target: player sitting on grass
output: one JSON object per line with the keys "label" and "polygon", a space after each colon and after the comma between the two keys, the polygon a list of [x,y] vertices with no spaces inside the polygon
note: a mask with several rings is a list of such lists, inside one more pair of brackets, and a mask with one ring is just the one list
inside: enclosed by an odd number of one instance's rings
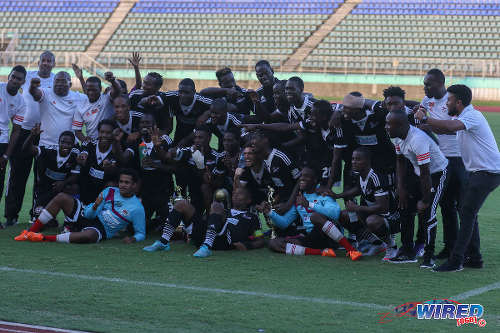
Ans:
{"label": "player sitting on grass", "polygon": [[[109,187],[102,191],[94,203],[84,207],[80,201],[65,193],[59,193],[49,203],[29,230],[25,230],[14,239],[18,241],[76,243],[96,243],[102,240],[110,239],[127,226],[132,224],[135,232],[134,237],[126,237],[122,240],[126,243],[131,243],[144,240],[145,236],[145,216],[144,209],[140,201],[134,194],[138,179],[137,171],[130,169],[125,169],[120,172],[119,188]],[[65,220],[69,222],[72,230],[78,230],[78,232],[69,232],[56,235],[44,235],[38,232],[42,226],[55,217],[62,210],[66,216]]]}
{"label": "player sitting on grass", "polygon": [[260,223],[256,215],[247,210],[251,202],[251,197],[250,192],[246,189],[242,187],[234,190],[232,194],[232,199],[233,209],[226,211],[221,203],[217,202],[213,202],[207,219],[204,219],[188,201],[184,200],[176,202],[165,224],[161,238],[155,242],[150,246],[145,247],[144,250],[150,252],[171,250],[169,242],[174,232],[179,224],[183,220],[188,229],[192,228],[191,238],[195,245],[200,247],[193,255],[196,257],[209,257],[212,253],[212,249],[219,250],[226,250],[235,249],[244,251],[248,249],[254,249],[264,246],[264,240],[261,238],[254,239],[254,235],[260,228]]}
{"label": "player sitting on grass", "polygon": [[270,209],[269,203],[264,202],[260,207],[264,214],[268,215],[271,219],[276,228],[286,229],[299,215],[307,234],[304,237],[295,239],[279,238],[274,239],[269,242],[269,248],[274,251],[291,255],[309,255],[336,256],[335,252],[330,248],[335,247],[339,244],[345,248],[349,257],[353,260],[358,260],[362,255],[360,252],[356,251],[339,230],[333,221],[338,221],[340,213],[340,207],[331,197],[318,195],[315,191],[318,178],[316,172],[312,169],[308,167],[303,167],[299,182],[299,188],[301,192],[296,198],[295,206],[282,216],[278,214]]}
{"label": "player sitting on grass", "polygon": [[[341,213],[341,220],[346,228],[355,233],[362,239],[368,238],[371,242],[371,245],[367,252],[362,255],[373,255],[385,249],[386,253],[384,260],[388,260],[396,256],[397,252],[397,247],[393,236],[400,231],[399,220],[399,214],[395,197],[392,187],[389,183],[387,175],[374,171],[371,167],[371,152],[365,147],[362,146],[353,151],[352,158],[352,169],[359,175],[356,186],[352,187],[342,193],[332,196],[335,198],[342,198],[347,199],[346,204],[346,210]],[[361,195],[360,205],[350,200],[357,195]],[[352,220],[349,213],[354,213],[356,218]],[[358,235],[360,231],[364,235]],[[371,233],[375,234],[378,238],[373,236]],[[368,232],[369,236],[365,237]],[[384,241],[385,245],[381,242]]]}

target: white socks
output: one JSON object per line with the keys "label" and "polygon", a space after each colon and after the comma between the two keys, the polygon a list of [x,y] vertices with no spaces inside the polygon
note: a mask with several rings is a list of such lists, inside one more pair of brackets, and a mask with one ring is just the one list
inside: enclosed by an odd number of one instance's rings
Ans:
{"label": "white socks", "polygon": [[46,224],[51,220],[54,218],[46,209],[43,209],[38,218],[38,219],[42,224]]}
{"label": "white socks", "polygon": [[328,221],[326,222],[325,222],[322,228],[323,232],[325,232],[326,235],[335,241],[337,241],[337,242],[344,237],[344,236],[334,224],[333,222]]}
{"label": "white socks", "polygon": [[67,233],[59,234],[56,236],[56,242],[63,243],[70,243],[70,232]]}
{"label": "white socks", "polygon": [[286,245],[286,254],[289,255],[305,255],[305,247],[299,245],[288,243]]}

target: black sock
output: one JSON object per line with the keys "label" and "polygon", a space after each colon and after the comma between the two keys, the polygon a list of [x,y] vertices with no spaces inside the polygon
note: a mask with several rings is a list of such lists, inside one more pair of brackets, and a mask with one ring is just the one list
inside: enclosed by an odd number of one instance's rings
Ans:
{"label": "black sock", "polygon": [[160,240],[163,244],[167,244],[175,231],[175,230],[179,225],[183,217],[181,213],[174,209],[173,209],[171,213],[169,215],[164,225],[163,229],[163,233],[160,239]]}

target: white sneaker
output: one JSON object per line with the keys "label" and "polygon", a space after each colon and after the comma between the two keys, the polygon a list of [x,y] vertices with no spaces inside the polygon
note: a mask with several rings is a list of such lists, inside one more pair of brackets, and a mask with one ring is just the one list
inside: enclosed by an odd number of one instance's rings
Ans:
{"label": "white sneaker", "polygon": [[387,247],[386,250],[385,255],[382,259],[382,261],[388,261],[396,257],[398,253],[398,249],[397,246],[393,246],[395,247]]}

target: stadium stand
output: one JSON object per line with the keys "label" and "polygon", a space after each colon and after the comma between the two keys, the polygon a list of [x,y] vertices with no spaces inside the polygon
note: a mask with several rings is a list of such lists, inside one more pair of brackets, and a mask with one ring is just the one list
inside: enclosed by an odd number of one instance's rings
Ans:
{"label": "stadium stand", "polygon": [[[488,1],[466,0],[462,1],[448,0],[427,1],[419,0],[389,1],[365,0],[356,7],[318,46],[306,59],[302,65],[304,69],[347,69],[361,71],[374,66],[376,70],[390,70],[417,71],[426,62],[441,62],[437,59],[448,59],[448,63],[444,60],[442,69],[447,70],[456,65],[456,59],[482,59],[487,60],[498,59],[500,55],[500,41],[497,37],[500,32],[500,0]],[[485,70],[472,64],[467,70],[472,72]]]}
{"label": "stadium stand", "polygon": [[[88,1],[66,1],[46,0],[44,1],[0,1],[0,29],[9,29],[17,31],[19,42],[15,51],[38,51],[48,49],[55,51],[63,51],[84,52],[116,6],[119,0],[101,1],[92,0]],[[17,61],[23,62],[23,58]]]}
{"label": "stadium stand", "polygon": [[[294,52],[334,11],[344,1],[340,0],[331,1],[265,0],[237,2],[231,1],[167,1],[139,1],[114,35],[102,52],[123,52],[123,57],[101,55],[98,60],[107,65],[124,64],[129,53],[133,51],[156,53],[143,56],[146,64],[152,66],[164,64],[172,66],[179,65],[211,65],[215,62],[236,67],[248,65],[264,57],[270,60],[274,66],[278,65]],[[163,56],[162,54],[183,55],[179,57]]]}

